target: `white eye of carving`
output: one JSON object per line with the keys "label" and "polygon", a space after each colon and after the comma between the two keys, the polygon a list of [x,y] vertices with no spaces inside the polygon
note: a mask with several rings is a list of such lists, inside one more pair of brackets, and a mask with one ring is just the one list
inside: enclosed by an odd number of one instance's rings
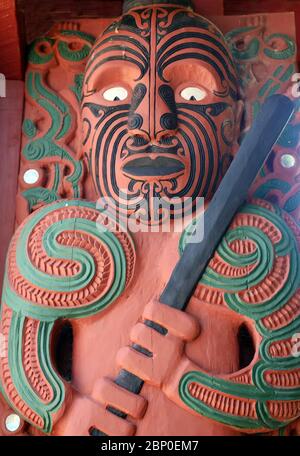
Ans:
{"label": "white eye of carving", "polygon": [[195,87],[187,87],[183,89],[180,94],[183,99],[190,101],[199,101],[203,100],[206,96],[206,92],[202,89]]}
{"label": "white eye of carving", "polygon": [[126,99],[128,95],[128,93],[126,89],[122,87],[113,87],[111,88],[106,90],[103,94],[103,98],[108,101],[122,101]]}

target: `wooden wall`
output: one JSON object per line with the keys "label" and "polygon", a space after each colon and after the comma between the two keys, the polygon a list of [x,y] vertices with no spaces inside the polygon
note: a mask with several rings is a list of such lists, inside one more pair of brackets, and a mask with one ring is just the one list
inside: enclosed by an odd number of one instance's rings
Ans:
{"label": "wooden wall", "polygon": [[121,13],[122,7],[122,0],[17,0],[19,14],[24,18],[26,34],[26,39],[27,43],[48,31],[55,22],[66,22],[78,18],[111,17],[116,17]]}
{"label": "wooden wall", "polygon": [[21,28],[22,27],[18,17],[15,0],[0,0],[0,73],[4,73],[7,79],[22,79],[23,75],[22,68],[22,54],[21,43],[19,37],[22,37]]}

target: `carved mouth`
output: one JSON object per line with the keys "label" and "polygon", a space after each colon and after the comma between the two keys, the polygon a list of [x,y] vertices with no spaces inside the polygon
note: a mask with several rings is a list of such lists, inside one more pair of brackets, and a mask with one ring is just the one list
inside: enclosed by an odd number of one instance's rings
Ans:
{"label": "carved mouth", "polygon": [[161,177],[168,176],[175,176],[183,172],[185,168],[184,164],[180,161],[174,158],[168,157],[156,157],[144,156],[139,158],[135,158],[127,161],[122,168],[125,174],[131,177],[153,177],[157,176]]}

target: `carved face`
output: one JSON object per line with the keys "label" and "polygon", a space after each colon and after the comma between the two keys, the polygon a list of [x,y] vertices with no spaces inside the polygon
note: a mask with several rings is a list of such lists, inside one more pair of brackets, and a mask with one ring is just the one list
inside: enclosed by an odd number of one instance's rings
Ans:
{"label": "carved face", "polygon": [[83,92],[82,116],[84,149],[90,161],[90,167],[98,195],[112,197],[120,206],[120,212],[126,214],[139,209],[145,202],[149,203],[141,218],[148,220],[157,220],[159,216],[150,204],[152,197],[159,197],[162,204],[175,197],[211,197],[231,160],[238,134],[240,111],[237,99],[237,85],[234,67],[223,37],[212,23],[184,8],[164,7],[158,6],[132,10],[110,26],[95,45],[86,68]]}

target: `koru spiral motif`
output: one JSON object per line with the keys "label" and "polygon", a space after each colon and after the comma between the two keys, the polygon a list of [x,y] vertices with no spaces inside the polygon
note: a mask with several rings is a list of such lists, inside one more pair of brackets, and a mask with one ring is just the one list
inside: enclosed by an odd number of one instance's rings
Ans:
{"label": "koru spiral motif", "polygon": [[35,212],[23,222],[16,232],[11,242],[7,261],[2,304],[1,331],[5,338],[4,355],[0,360],[0,376],[4,394],[8,402],[27,421],[46,432],[51,432],[54,418],[62,411],[65,395],[65,385],[52,366],[50,355],[50,339],[53,326],[58,319],[69,319],[86,317],[97,313],[114,302],[129,283],[133,275],[135,263],[135,251],[133,242],[129,235],[118,229],[114,232],[110,231],[108,224],[102,225],[105,220],[94,204],[79,200],[65,200],[46,206]]}
{"label": "koru spiral motif", "polygon": [[[252,362],[240,371],[224,376],[212,376],[205,372],[198,371],[186,373],[181,380],[179,388],[181,398],[189,407],[203,415],[231,426],[248,430],[264,431],[280,428],[300,416],[300,376],[299,359],[293,352],[293,336],[300,331],[300,263],[299,259],[300,233],[299,227],[288,214],[266,201],[256,200],[242,208],[236,216],[209,264],[195,292],[195,298],[215,306],[223,306],[238,314],[253,333],[255,352]],[[184,249],[188,232],[181,238],[180,249]]]}

